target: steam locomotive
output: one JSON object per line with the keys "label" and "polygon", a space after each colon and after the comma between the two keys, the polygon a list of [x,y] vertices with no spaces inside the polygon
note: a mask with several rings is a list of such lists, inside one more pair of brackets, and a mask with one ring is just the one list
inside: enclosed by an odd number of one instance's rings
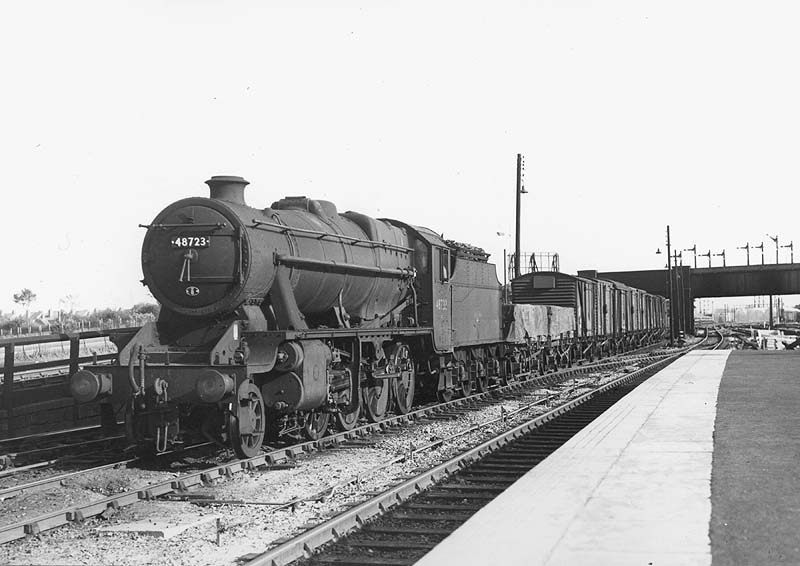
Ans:
{"label": "steam locomotive", "polygon": [[318,440],[332,424],[342,431],[353,428],[361,417],[379,422],[390,410],[403,415],[411,410],[419,387],[445,400],[553,368],[657,339],[665,325],[663,299],[634,290],[610,292],[612,284],[584,276],[564,304],[544,304],[535,298],[542,285],[532,274],[511,283],[513,291],[525,300],[507,304],[493,264],[482,249],[446,240],[432,230],[396,220],[376,219],[354,212],[339,213],[332,202],[287,196],[263,210],[244,203],[245,179],[219,175],[208,180],[210,198],[184,198],[164,208],[147,228],[142,249],[143,282],[162,306],[157,322],[146,324],[134,335],[115,335],[119,353],[115,365],[87,365],[71,377],[71,391],[76,401],[101,403],[114,414],[123,413],[131,442],[140,447],[162,453],[197,436],[228,443],[241,458],[258,454],[266,437],[297,436]]}

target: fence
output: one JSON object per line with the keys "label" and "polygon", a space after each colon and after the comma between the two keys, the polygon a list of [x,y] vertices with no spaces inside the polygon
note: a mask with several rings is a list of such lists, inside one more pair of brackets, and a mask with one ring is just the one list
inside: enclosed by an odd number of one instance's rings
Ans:
{"label": "fence", "polygon": [[[82,332],[6,338],[0,339],[0,348],[3,352],[3,383],[0,392],[0,439],[21,434],[33,434],[65,429],[99,419],[99,409],[91,404],[80,406],[72,399],[69,389],[69,377],[78,370],[80,364],[110,360],[116,357],[116,353],[81,355],[81,341],[99,338],[108,338],[112,333],[107,330],[93,330]],[[69,357],[33,363],[15,364],[17,348],[69,342]],[[35,384],[15,378],[18,373],[59,368],[68,368],[67,373],[43,380],[38,380]],[[114,328],[114,333],[135,333],[139,328]]]}
{"label": "fence", "polygon": [[51,322],[39,324],[8,324],[0,327],[0,339],[25,336],[43,336],[55,333],[72,332],[83,332],[109,330],[139,326],[155,318],[151,315],[141,315],[143,316],[120,317],[98,320],[83,320],[63,322]]}

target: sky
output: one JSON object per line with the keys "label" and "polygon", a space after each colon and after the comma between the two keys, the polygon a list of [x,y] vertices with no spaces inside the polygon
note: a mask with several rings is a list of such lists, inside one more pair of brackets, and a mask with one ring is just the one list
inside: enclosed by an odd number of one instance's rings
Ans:
{"label": "sky", "polygon": [[800,142],[799,7],[795,2],[677,1],[384,2],[148,1],[33,1],[0,3],[3,84],[0,90],[0,156],[3,163],[1,311],[14,310],[12,294],[27,286],[39,296],[33,308],[58,308],[67,295],[78,309],[124,306],[151,299],[139,281],[142,227],[174,199],[209,194],[204,181],[217,174],[241,175],[251,182],[245,193],[248,203],[261,208],[288,194],[332,200],[338,208],[430,227],[450,238],[485,248],[501,266],[503,249],[513,247],[516,153],[526,156],[522,250],[560,253],[562,271],[663,269],[666,225],[670,225],[673,247],[726,253],[728,266],[746,262],[739,245],[765,243],[767,262],[774,262],[774,245],[765,234],[778,235],[781,245],[800,238],[796,231]]}

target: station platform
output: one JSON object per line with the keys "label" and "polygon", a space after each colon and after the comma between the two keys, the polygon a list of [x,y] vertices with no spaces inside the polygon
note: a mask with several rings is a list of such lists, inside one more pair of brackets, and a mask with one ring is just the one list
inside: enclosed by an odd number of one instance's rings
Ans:
{"label": "station platform", "polygon": [[670,565],[800,564],[800,469],[800,353],[789,351],[701,351],[689,353],[640,385],[475,515],[416,564],[423,566],[450,564],[475,565]]}

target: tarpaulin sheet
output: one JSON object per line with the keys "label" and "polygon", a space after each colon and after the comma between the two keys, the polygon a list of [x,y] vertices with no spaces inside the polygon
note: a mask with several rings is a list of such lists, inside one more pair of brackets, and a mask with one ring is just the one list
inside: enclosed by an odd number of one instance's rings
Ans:
{"label": "tarpaulin sheet", "polygon": [[575,331],[575,316],[572,308],[546,305],[538,305],[518,304],[509,306],[507,313],[508,328],[507,339],[513,342],[521,342],[528,338],[535,339],[549,336],[554,337]]}

